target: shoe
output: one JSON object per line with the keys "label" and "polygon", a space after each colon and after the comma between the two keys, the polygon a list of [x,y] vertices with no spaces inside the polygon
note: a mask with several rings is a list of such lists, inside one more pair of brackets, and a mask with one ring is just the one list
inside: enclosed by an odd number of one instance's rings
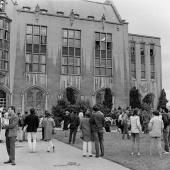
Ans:
{"label": "shoe", "polygon": [[103,154],[99,155],[102,157],[105,155]]}
{"label": "shoe", "polygon": [[141,155],[139,151],[137,154],[139,157]]}
{"label": "shoe", "polygon": [[10,160],[6,161],[5,160],[4,164],[8,164],[13,162]]}
{"label": "shoe", "polygon": [[89,155],[89,157],[92,157],[94,155]]}
{"label": "shoe", "polygon": [[161,154],[168,154],[170,153],[165,151]]}
{"label": "shoe", "polygon": [[13,160],[11,164],[11,165],[15,166],[16,164]]}
{"label": "shoe", "polygon": [[48,153],[51,151],[47,150]]}
{"label": "shoe", "polygon": [[135,154],[132,152],[131,155],[132,156]]}
{"label": "shoe", "polygon": [[55,152],[55,147],[53,145],[52,149],[53,147],[53,152]]}
{"label": "shoe", "polygon": [[86,157],[86,155],[83,155],[83,157]]}
{"label": "shoe", "polygon": [[99,158],[99,155],[94,156],[97,158]]}

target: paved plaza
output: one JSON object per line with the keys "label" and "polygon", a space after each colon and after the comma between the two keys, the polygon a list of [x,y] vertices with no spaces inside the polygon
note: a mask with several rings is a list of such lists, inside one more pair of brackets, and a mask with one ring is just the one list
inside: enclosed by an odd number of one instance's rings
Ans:
{"label": "paved plaza", "polygon": [[47,153],[46,150],[47,146],[45,145],[48,143],[38,140],[37,147],[37,152],[35,153],[30,153],[28,149],[27,142],[18,143],[17,141],[16,146],[16,166],[13,166],[9,164],[3,164],[4,161],[8,160],[8,157],[6,152],[5,143],[0,143],[0,170],[128,170],[128,169],[117,164],[113,162],[106,160],[102,158],[88,157],[82,157],[82,151],[72,146],[63,143],[56,140],[54,140],[55,150],[54,154],[53,152]]}

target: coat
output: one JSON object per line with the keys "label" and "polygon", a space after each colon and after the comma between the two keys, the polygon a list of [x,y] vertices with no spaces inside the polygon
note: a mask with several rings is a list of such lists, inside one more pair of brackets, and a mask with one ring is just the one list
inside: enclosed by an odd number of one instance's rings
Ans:
{"label": "coat", "polygon": [[47,118],[47,117],[43,119],[42,123],[42,127],[44,127],[44,140],[51,140],[53,135],[53,130],[55,126],[55,123],[53,118]]}
{"label": "coat", "polygon": [[26,128],[27,132],[37,132],[37,128],[39,127],[39,119],[37,115],[31,114],[29,115],[25,118],[24,126],[27,126],[27,130]]}
{"label": "coat", "polygon": [[92,135],[90,121],[89,123],[90,118],[82,118],[81,125],[80,123],[80,128],[82,131],[82,137],[83,141],[89,142],[87,141],[92,141]]}
{"label": "coat", "polygon": [[17,136],[18,124],[18,120],[19,120],[17,115],[14,114],[14,116],[13,114],[9,120],[9,124],[6,128],[5,136],[8,137],[13,137]]}

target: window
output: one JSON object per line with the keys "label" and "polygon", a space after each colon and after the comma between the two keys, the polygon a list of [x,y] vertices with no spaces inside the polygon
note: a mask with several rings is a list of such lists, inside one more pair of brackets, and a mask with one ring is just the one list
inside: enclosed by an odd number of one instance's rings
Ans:
{"label": "window", "polygon": [[130,73],[133,78],[136,78],[136,53],[135,42],[130,42]]}
{"label": "window", "polygon": [[61,63],[62,67],[61,69],[61,73],[64,74],[80,75],[81,71],[81,31],[77,30],[67,29],[63,29],[62,47],[62,59]]}
{"label": "window", "polygon": [[32,72],[45,73],[46,71],[46,57],[47,39],[47,27],[45,26],[31,25],[27,25],[26,32],[26,51],[25,58],[26,68],[26,72]]}
{"label": "window", "polygon": [[145,45],[146,44],[142,43],[140,45],[140,49],[141,63],[141,79],[145,79],[146,77],[146,72],[145,69],[146,71],[145,66],[146,68],[145,63]]}
{"label": "window", "polygon": [[2,90],[0,90],[0,107],[2,107],[6,108],[7,104],[7,97],[6,93]]}
{"label": "window", "polygon": [[94,61],[95,69],[95,75],[110,76],[112,76],[112,34],[107,33],[103,33],[97,32],[95,34],[95,63]]}
{"label": "window", "polygon": [[0,70],[7,71],[8,71],[9,67],[8,69],[9,65],[9,40],[10,36],[9,27],[9,21],[3,18],[4,19],[0,19]]}
{"label": "window", "polygon": [[150,44],[150,73],[151,77],[149,78],[154,79],[155,79],[155,59],[154,48],[154,44]]}

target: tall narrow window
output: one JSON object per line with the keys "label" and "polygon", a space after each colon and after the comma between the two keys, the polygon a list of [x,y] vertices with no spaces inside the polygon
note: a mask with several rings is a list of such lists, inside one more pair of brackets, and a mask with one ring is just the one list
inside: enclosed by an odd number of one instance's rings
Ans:
{"label": "tall narrow window", "polygon": [[62,61],[61,66],[62,64],[61,73],[63,74],[76,75],[80,75],[81,71],[81,32],[80,30],[64,29],[63,28],[62,43]]}
{"label": "tall narrow window", "polygon": [[9,26],[9,21],[4,18],[3,18],[1,19],[0,20],[0,70],[4,71],[8,71],[9,63],[9,39],[10,35]]}
{"label": "tall narrow window", "polygon": [[132,77],[136,79],[136,53],[135,42],[130,42],[130,73]]}
{"label": "tall narrow window", "polygon": [[41,73],[45,73],[46,71],[46,58],[47,52],[46,54],[47,42],[47,27],[45,26],[31,25],[27,25],[26,32],[26,49],[25,58],[26,68],[26,72]]}
{"label": "tall narrow window", "polygon": [[96,32],[95,35],[95,67],[95,75],[110,76],[112,76],[112,34],[111,34]]}
{"label": "tall narrow window", "polygon": [[145,79],[146,77],[146,70],[145,66],[146,68],[145,63],[145,45],[146,44],[142,43],[140,45],[140,49],[141,63],[141,79]]}
{"label": "tall narrow window", "polygon": [[151,79],[155,79],[155,60],[154,49],[154,45],[152,44],[150,44],[150,71]]}

